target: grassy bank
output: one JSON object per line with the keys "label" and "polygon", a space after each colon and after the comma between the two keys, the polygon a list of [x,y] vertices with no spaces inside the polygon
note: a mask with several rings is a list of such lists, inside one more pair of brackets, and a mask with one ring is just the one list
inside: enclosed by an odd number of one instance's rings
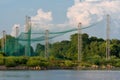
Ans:
{"label": "grassy bank", "polygon": [[8,57],[0,56],[0,70],[39,70],[54,69],[84,69],[84,70],[88,69],[92,70],[91,69],[95,70],[96,69],[103,69],[101,70],[108,69],[119,69],[120,67],[120,59],[114,59],[114,58],[110,60],[101,59],[95,60],[83,61],[79,62],[74,60],[68,60],[52,59],[53,58],[47,59],[37,56],[35,57],[26,57],[22,56],[20,57],[10,56]]}

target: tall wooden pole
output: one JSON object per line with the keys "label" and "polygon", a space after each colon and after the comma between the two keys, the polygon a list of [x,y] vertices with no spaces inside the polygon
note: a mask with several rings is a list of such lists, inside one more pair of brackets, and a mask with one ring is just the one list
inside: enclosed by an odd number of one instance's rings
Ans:
{"label": "tall wooden pole", "polygon": [[106,27],[107,25],[106,32],[106,60],[110,59],[110,15],[107,15],[107,23]]}
{"label": "tall wooden pole", "polygon": [[82,32],[81,27],[81,23],[79,23],[78,26],[78,61],[80,62],[82,59]]}

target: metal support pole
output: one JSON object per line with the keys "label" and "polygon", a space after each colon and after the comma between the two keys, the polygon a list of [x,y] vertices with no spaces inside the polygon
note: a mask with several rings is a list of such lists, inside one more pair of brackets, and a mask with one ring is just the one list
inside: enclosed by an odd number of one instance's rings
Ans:
{"label": "metal support pole", "polygon": [[48,58],[49,52],[48,54],[49,46],[49,40],[48,35],[49,37],[49,31],[47,29],[45,32],[45,58]]}
{"label": "metal support pole", "polygon": [[26,17],[26,30],[27,32],[26,37],[27,43],[25,49],[25,56],[31,56],[31,18],[27,16]]}
{"label": "metal support pole", "polygon": [[3,35],[2,42],[2,50],[5,54],[6,52],[6,33],[7,32],[3,31]]}
{"label": "metal support pole", "polygon": [[110,15],[107,15],[107,23],[106,36],[106,60],[110,59]]}
{"label": "metal support pole", "polygon": [[82,59],[82,30],[80,29],[81,27],[81,23],[79,23],[78,26],[78,61],[80,62]]}
{"label": "metal support pole", "polygon": [[20,27],[16,26],[16,43],[15,41],[16,46],[15,44],[17,54],[19,54],[18,43],[18,39],[17,39],[19,32],[19,28]]}

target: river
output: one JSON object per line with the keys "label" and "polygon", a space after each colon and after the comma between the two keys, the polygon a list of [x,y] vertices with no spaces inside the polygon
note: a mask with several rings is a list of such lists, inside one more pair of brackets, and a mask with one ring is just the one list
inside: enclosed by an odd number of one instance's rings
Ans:
{"label": "river", "polygon": [[108,70],[104,71],[103,69],[103,71],[99,70],[79,70],[81,71],[75,70],[44,70],[40,71],[0,71],[0,80],[120,80],[120,71],[112,71]]}

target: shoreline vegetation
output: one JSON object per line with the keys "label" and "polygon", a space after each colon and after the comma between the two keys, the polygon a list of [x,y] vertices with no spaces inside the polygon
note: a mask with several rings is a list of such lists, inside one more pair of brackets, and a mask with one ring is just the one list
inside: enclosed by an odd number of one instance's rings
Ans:
{"label": "shoreline vegetation", "polygon": [[101,68],[103,67],[96,67],[98,68],[94,67],[42,67],[42,68],[39,66],[33,67],[23,66],[9,67],[4,66],[0,66],[0,71],[13,70],[120,70],[120,68],[119,67],[115,68],[116,67],[109,68],[111,67],[107,67]]}
{"label": "shoreline vegetation", "polygon": [[50,59],[46,59],[41,57],[35,56],[37,57],[28,57],[22,56],[18,57],[12,56],[7,57],[1,56],[0,59],[0,70],[120,70],[120,66],[119,68],[120,65],[117,64],[120,63],[119,60],[116,59],[112,60],[107,60],[103,59],[105,60],[101,62],[99,61],[98,60],[96,65],[96,63],[86,62],[82,62],[84,61],[80,62],[71,60],[64,60]]}

